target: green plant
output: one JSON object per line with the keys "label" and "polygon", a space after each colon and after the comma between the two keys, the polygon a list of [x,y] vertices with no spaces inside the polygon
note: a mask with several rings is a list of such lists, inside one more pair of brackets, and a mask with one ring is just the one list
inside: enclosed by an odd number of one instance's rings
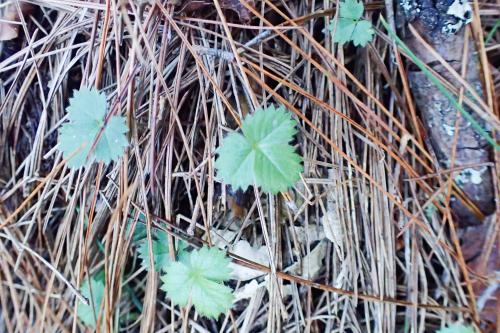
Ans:
{"label": "green plant", "polygon": [[369,21],[362,19],[362,16],[364,11],[364,7],[363,3],[356,0],[345,0],[344,2],[340,2],[340,8],[338,17],[330,22],[329,31],[333,33],[333,41],[342,45],[351,41],[352,41],[355,46],[365,46],[368,42],[372,41],[374,32],[372,25]]}
{"label": "green plant", "polygon": [[218,176],[235,189],[239,188],[246,190],[249,185],[255,184],[267,192],[276,193],[285,190],[299,180],[302,171],[301,158],[295,151],[294,147],[289,144],[296,132],[296,123],[282,105],[278,108],[272,106],[265,109],[259,109],[244,119],[242,126],[242,134],[234,132],[225,137],[221,147],[217,149],[218,157],[215,163]]}
{"label": "green plant", "polygon": [[453,324],[453,325],[443,328],[437,331],[436,333],[474,333],[476,332],[472,327],[463,325],[464,324]]}
{"label": "green plant", "polygon": [[231,306],[234,297],[231,289],[222,283],[229,279],[231,271],[229,267],[230,259],[226,257],[225,253],[216,248],[204,247],[198,250],[193,250],[185,260],[170,263],[167,267],[165,275],[161,278],[164,283],[162,289],[167,292],[167,296],[176,304],[180,306],[194,305],[197,312],[202,315],[213,318],[217,318],[221,313],[225,313]]}
{"label": "green plant", "polygon": [[[165,270],[171,262],[169,250],[169,241],[166,233],[162,231],[156,230],[153,234],[152,245],[152,249],[154,266],[154,270],[157,271]],[[148,239],[144,238],[139,242],[138,253],[141,260],[141,265],[149,271],[150,267],[149,244]],[[176,245],[176,255],[177,259],[182,261],[188,254],[186,250],[186,243],[180,240]]]}
{"label": "green plant", "polygon": [[67,108],[68,118],[69,121],[64,123],[59,130],[59,149],[62,151],[65,158],[69,158],[68,162],[68,166],[72,168],[78,168],[90,165],[94,160],[108,164],[113,160],[117,160],[123,153],[128,143],[125,133],[128,131],[124,118],[120,116],[111,116],[106,123],[105,118],[107,111],[106,95],[95,90],[87,88],[83,88],[74,92],[74,96],[70,100],[70,104]]}
{"label": "green plant", "polygon": [[[208,317],[215,317],[224,312],[231,306],[233,297],[231,289],[223,285],[222,282],[228,280],[231,270],[228,265],[230,261],[223,252],[216,248],[209,248],[205,247],[199,250],[187,251],[187,245],[183,240],[176,241],[176,261],[171,261],[169,250],[169,240],[167,234],[163,230],[153,229],[152,234],[152,244],[151,251],[153,255],[154,270],[166,272],[162,277],[164,284],[162,288],[176,305],[185,306],[191,302],[199,313]],[[129,219],[126,233],[134,242],[138,242],[138,254],[141,261],[141,266],[150,271],[150,256],[149,245],[146,235],[146,227],[144,223],[145,216],[140,213],[133,234],[130,234],[133,220]]]}
{"label": "green plant", "polygon": [[80,289],[82,295],[86,297],[89,301],[89,306],[79,301],[77,312],[79,319],[86,325],[93,328],[96,328],[98,315],[102,302],[104,295],[105,287],[104,280],[104,276],[103,272],[95,275],[90,278],[86,278],[83,282]]}

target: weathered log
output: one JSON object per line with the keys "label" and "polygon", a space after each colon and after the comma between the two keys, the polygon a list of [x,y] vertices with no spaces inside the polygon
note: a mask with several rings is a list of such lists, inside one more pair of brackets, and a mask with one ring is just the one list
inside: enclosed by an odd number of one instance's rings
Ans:
{"label": "weathered log", "polygon": [[[451,205],[458,226],[462,227],[479,224],[488,215],[494,212],[495,207],[491,165],[491,146],[473,127],[470,122],[461,117],[458,128],[455,157],[453,153],[456,120],[459,113],[447,97],[443,95],[423,72],[411,69],[408,74],[412,93],[421,116],[430,143],[442,168],[450,169],[453,160],[453,168],[462,170],[453,173],[455,182],[462,191],[466,200],[453,195]],[[403,0],[401,4],[407,18],[418,33],[457,73],[461,74],[464,58],[467,62],[464,78],[480,96],[483,90],[480,74],[479,60],[476,54],[474,41],[470,38],[466,41],[463,26],[469,22],[472,16],[471,7],[465,0],[440,0],[436,1],[422,0]],[[436,72],[457,89],[462,86],[458,81],[428,50],[413,34],[408,33],[405,41],[413,52]],[[474,114],[472,110],[465,106],[465,110],[474,117],[483,128],[488,130],[488,124]]]}

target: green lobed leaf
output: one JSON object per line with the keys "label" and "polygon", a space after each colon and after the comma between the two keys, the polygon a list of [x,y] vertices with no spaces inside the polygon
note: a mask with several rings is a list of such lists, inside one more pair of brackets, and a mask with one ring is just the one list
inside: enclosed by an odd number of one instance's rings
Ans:
{"label": "green lobed leaf", "polygon": [[128,145],[128,141],[125,135],[128,131],[124,117],[118,116],[112,116],[109,120],[98,143],[95,148],[94,155],[97,161],[101,161],[108,165],[113,160],[117,160],[121,156]]}
{"label": "green lobed leaf", "polygon": [[215,281],[224,281],[229,279],[232,270],[229,266],[230,260],[225,253],[217,248],[202,247],[202,248],[196,251],[192,251],[189,261],[191,267],[196,269],[198,273],[207,279]]}
{"label": "green lobed leaf", "polygon": [[67,158],[73,155],[78,149],[78,151],[67,163],[70,168],[77,168],[86,165],[86,160],[90,150],[95,134],[93,131],[84,131],[80,132],[81,128],[74,124],[70,123],[64,123],[59,131],[59,149],[63,152],[63,156]]}
{"label": "green lobed leaf", "polygon": [[[342,45],[350,42],[357,24],[357,22],[347,18],[339,18],[337,27],[333,36],[333,41],[338,43]],[[330,29],[333,33],[334,29],[335,21],[332,21],[332,25]]]}
{"label": "green lobed leaf", "polygon": [[75,90],[73,96],[69,101],[70,103],[66,110],[68,112],[68,116],[71,121],[82,125],[86,124],[92,128],[96,124],[101,125],[107,109],[106,96],[102,93],[100,93],[96,90],[85,87],[79,90]]}
{"label": "green lobed leaf", "polygon": [[374,31],[370,22],[366,20],[361,20],[364,9],[363,3],[356,0],[347,0],[340,3],[340,8],[338,18],[330,22],[329,31],[333,33],[333,41],[342,45],[351,41],[352,41],[355,46],[364,46],[373,39]]}
{"label": "green lobed leaf", "polygon": [[342,2],[340,2],[340,9],[339,16],[343,18],[354,20],[357,20],[361,18],[364,11],[364,6],[362,2],[358,2],[357,0],[346,0]]}
{"label": "green lobed leaf", "polygon": [[[78,168],[89,165],[95,160],[108,164],[113,160],[117,160],[123,153],[128,143],[127,139],[125,135],[128,131],[124,118],[120,116],[111,116],[106,125],[104,122],[107,109],[106,98],[104,94],[92,89],[87,88],[83,88],[74,92],[74,96],[70,100],[70,104],[67,108],[68,117],[68,121],[62,125],[59,131],[59,149],[62,151],[65,158],[72,156],[68,161],[68,166],[72,168]],[[102,129],[102,132],[92,151],[90,150]]]}
{"label": "green lobed leaf", "polygon": [[231,269],[229,267],[230,259],[226,257],[225,253],[216,248],[203,247],[199,250],[193,250],[187,260],[183,262],[178,261],[170,264],[167,269],[165,275],[161,277],[163,284],[162,289],[167,292],[167,296],[177,305],[184,307],[191,301],[197,312],[204,316],[212,318],[217,318],[221,313],[225,313],[231,306],[234,297],[231,289],[222,283],[230,278]]}
{"label": "green lobed leaf", "polygon": [[365,20],[362,20],[357,23],[354,30],[352,34],[352,41],[355,46],[364,46],[373,39],[374,31],[371,23]]}
{"label": "green lobed leaf", "polygon": [[474,333],[476,332],[472,327],[463,325],[464,324],[453,324],[453,325],[443,328],[437,331],[436,333]]}
{"label": "green lobed leaf", "polygon": [[[87,305],[79,301],[77,312],[78,318],[86,325],[96,329],[97,319],[104,295],[105,287],[104,280],[104,276],[101,274],[97,274],[90,278],[90,286],[89,283],[89,278],[85,279],[81,286],[80,290],[82,294],[89,300],[90,305]],[[90,289],[93,289],[91,294]]]}
{"label": "green lobed leaf", "polygon": [[253,114],[246,117],[242,125],[242,133],[231,133],[222,141],[222,146],[217,149],[218,157],[215,163],[218,176],[235,189],[240,188],[245,191],[249,186],[255,183],[267,192],[276,193],[285,190],[299,180],[302,171],[301,158],[289,143],[293,138],[296,132],[296,123],[282,105],[278,108],[272,106],[266,109],[259,109]]}

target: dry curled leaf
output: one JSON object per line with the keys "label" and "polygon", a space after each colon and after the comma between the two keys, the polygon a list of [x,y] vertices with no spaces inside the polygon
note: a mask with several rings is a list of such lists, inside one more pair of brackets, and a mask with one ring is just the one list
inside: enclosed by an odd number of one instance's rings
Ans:
{"label": "dry curled leaf", "polygon": [[326,241],[320,241],[311,251],[300,260],[285,269],[285,273],[286,272],[290,274],[299,276],[306,279],[311,279],[313,280],[317,278],[322,269],[324,269],[323,261],[326,255],[327,244]]}
{"label": "dry curled leaf", "polygon": [[6,41],[11,40],[17,38],[19,34],[20,20],[20,12],[23,17],[28,17],[32,13],[34,9],[34,5],[23,2],[19,2],[19,7],[20,11],[19,13],[18,8],[15,3],[11,3],[6,6],[0,20],[0,41]]}
{"label": "dry curled leaf", "polygon": [[[263,265],[268,266],[270,261],[268,252],[266,246],[254,247],[249,244],[247,240],[240,240],[232,247],[231,252],[239,256]],[[247,281],[261,276],[265,274],[264,272],[252,269],[235,263],[231,263],[230,266],[232,270],[231,278],[242,281]]]}

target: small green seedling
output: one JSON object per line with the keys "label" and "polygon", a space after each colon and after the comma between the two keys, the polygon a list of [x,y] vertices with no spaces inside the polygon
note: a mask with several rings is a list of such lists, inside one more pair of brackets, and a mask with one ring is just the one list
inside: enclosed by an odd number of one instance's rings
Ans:
{"label": "small green seedling", "polygon": [[89,283],[89,279],[85,278],[80,288],[82,295],[86,297],[89,301],[90,305],[87,305],[81,302],[80,301],[78,305],[77,314],[80,320],[87,326],[91,327],[95,329],[97,324],[97,319],[104,295],[105,288],[104,279],[104,275],[102,273],[94,275],[90,279],[90,286]]}
{"label": "small green seedling", "polygon": [[[74,96],[70,100],[70,104],[67,108],[68,118],[69,121],[64,123],[59,130],[59,148],[63,153],[64,158],[69,158],[68,162],[68,166],[72,168],[78,168],[89,165],[94,161],[98,161],[107,164],[123,155],[124,151],[128,144],[127,139],[125,135],[128,131],[124,118],[120,116],[112,116],[105,124],[105,118],[107,111],[106,95],[95,90],[87,88],[83,88],[74,92]],[[98,134],[102,131],[102,133],[98,139]]]}
{"label": "small green seedling", "polygon": [[[158,230],[154,232],[152,242],[152,249],[154,266],[154,270],[157,272],[166,269],[171,262],[171,259],[169,249],[169,241],[167,235],[164,231]],[[139,257],[141,260],[141,264],[148,272],[150,268],[149,249],[148,239],[144,238],[139,242],[138,253]],[[177,259],[182,261],[188,254],[186,251],[186,243],[182,241],[178,241],[176,248],[176,255]]]}
{"label": "small green seedling", "polygon": [[443,328],[437,331],[436,333],[476,333],[476,332],[472,327],[463,325],[464,324],[453,324],[453,325]]}
{"label": "small green seedling", "polygon": [[229,184],[235,189],[240,188],[245,191],[249,185],[255,184],[261,187],[265,192],[276,193],[286,190],[300,179],[300,174],[303,170],[301,163],[302,159],[295,151],[294,147],[289,144],[296,132],[296,123],[282,105],[278,108],[272,106],[265,109],[259,109],[244,119],[242,126],[242,134],[234,132],[225,137],[221,147],[217,149],[218,157],[215,163],[217,174],[225,183]]}
{"label": "small green seedling", "polygon": [[372,25],[369,21],[362,19],[362,16],[364,11],[364,7],[363,3],[356,0],[346,0],[340,3],[340,8],[338,18],[331,21],[328,29],[333,35],[333,41],[342,45],[351,41],[352,41],[355,46],[365,46],[367,43],[372,41],[374,32]]}
{"label": "small green seedling", "polygon": [[234,298],[231,289],[222,283],[230,278],[231,270],[229,266],[230,260],[222,251],[216,248],[204,247],[198,250],[193,250],[185,260],[173,262],[167,266],[166,273],[162,278],[163,284],[162,289],[167,292],[167,296],[176,304],[183,307],[192,304],[198,313],[209,318],[218,318],[219,315],[226,312],[231,306]]}

